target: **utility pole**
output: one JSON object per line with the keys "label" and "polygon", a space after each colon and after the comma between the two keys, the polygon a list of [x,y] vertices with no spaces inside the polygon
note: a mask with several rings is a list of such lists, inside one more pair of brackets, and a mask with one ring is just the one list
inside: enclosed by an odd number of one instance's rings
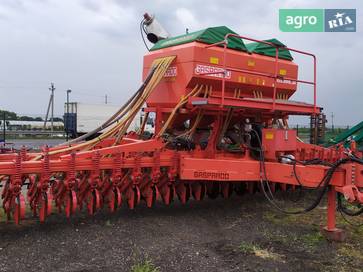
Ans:
{"label": "utility pole", "polygon": [[51,92],[52,103],[51,112],[51,131],[53,134],[53,123],[54,119],[53,121],[54,117],[54,89],[55,91],[54,85],[55,84],[51,83],[51,88],[49,88]]}
{"label": "utility pole", "polygon": [[47,109],[47,111],[44,123],[43,129],[45,130],[46,128],[46,124],[48,120],[49,112],[50,110],[51,112],[51,131],[53,134],[53,127],[54,109],[54,92],[55,90],[54,83],[51,83],[51,87],[48,89],[52,92],[51,93]]}
{"label": "utility pole", "polygon": [[335,113],[331,112],[331,129],[333,133],[334,131],[334,114]]}
{"label": "utility pole", "polygon": [[105,104],[109,103],[108,102],[108,98],[106,93],[105,98]]}
{"label": "utility pole", "polygon": [[3,142],[5,146],[6,138],[6,113],[4,110],[3,115]]}
{"label": "utility pole", "polygon": [[67,95],[67,105],[66,110],[67,108],[67,114],[64,119],[66,132],[66,141],[68,141],[69,137],[69,127],[70,123],[69,108],[69,95],[71,92],[71,90],[69,89],[66,91]]}

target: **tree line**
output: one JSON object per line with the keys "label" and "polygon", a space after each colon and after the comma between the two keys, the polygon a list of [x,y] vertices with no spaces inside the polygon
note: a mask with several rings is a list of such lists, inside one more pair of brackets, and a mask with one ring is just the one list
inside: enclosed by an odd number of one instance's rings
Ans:
{"label": "tree line", "polygon": [[[29,121],[43,121],[45,120],[41,117],[22,116],[19,116],[14,112],[3,110],[0,109],[0,119],[2,120],[4,117],[4,112],[5,114],[5,119],[8,120]],[[63,119],[58,117],[54,117],[53,120],[55,122],[63,122]]]}

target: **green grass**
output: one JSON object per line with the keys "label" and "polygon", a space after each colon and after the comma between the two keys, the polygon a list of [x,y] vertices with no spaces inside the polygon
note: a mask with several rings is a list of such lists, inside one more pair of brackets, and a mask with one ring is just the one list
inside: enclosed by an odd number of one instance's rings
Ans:
{"label": "green grass", "polygon": [[268,231],[263,235],[267,238],[273,241],[278,241],[283,244],[288,245],[293,243],[304,248],[309,251],[317,249],[321,245],[326,241],[326,240],[320,231],[320,225],[325,223],[325,220],[320,217],[321,210],[317,210],[312,212],[304,214],[298,215],[284,215],[268,211],[264,213],[263,218],[268,221],[277,226],[281,226],[282,228],[289,227],[305,226],[308,233],[302,235],[297,233],[298,229],[291,231],[287,231],[284,233],[269,233]]}
{"label": "green grass", "polygon": [[348,244],[343,246],[338,249],[338,254],[339,254],[343,256],[350,256],[348,257],[356,259],[358,260],[363,261],[363,255],[358,249],[354,248],[354,246]]}
{"label": "green grass", "polygon": [[149,260],[147,260],[142,263],[137,264],[133,266],[132,265],[131,272],[157,272],[161,271]]}
{"label": "green grass", "polygon": [[301,241],[306,245],[310,247],[316,247],[325,240],[325,239],[321,233],[319,232],[321,231],[317,231],[301,236]]}
{"label": "green grass", "polygon": [[253,243],[246,242],[242,242],[239,247],[239,249],[242,253],[247,254],[253,254],[255,251],[256,250],[260,249],[259,246]]}
{"label": "green grass", "polygon": [[6,222],[7,220],[7,215],[5,213],[3,208],[1,206],[0,208],[0,222]]}
{"label": "green grass", "polygon": [[260,258],[265,259],[273,260],[274,261],[285,262],[284,260],[285,256],[280,254],[278,254],[272,251],[272,249],[265,249],[254,243],[244,242],[242,242],[239,247],[239,249],[243,254],[247,254],[254,255]]}

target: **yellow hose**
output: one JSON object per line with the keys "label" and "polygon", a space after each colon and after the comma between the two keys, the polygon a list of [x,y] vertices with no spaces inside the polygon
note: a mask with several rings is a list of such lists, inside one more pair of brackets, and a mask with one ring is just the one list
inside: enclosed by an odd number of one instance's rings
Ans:
{"label": "yellow hose", "polygon": [[166,130],[170,125],[174,119],[174,117],[179,109],[180,108],[185,104],[187,103],[189,97],[193,96],[197,96],[201,91],[203,89],[204,85],[201,85],[198,89],[198,85],[196,85],[192,91],[184,97],[182,97],[180,101],[173,110],[169,116],[163,127],[162,127],[157,135],[157,137],[161,137],[165,132]]}
{"label": "yellow hose", "polygon": [[148,111],[145,115],[143,120],[142,121],[142,125],[141,123],[139,130],[138,128],[137,134],[142,135],[144,132],[147,121],[149,117],[149,113]]}

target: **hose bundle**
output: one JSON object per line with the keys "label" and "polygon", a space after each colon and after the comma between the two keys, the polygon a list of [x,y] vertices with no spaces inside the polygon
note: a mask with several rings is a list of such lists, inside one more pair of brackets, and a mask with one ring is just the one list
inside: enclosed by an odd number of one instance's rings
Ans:
{"label": "hose bundle", "polygon": [[[288,211],[280,207],[276,202],[274,197],[270,186],[268,181],[263,149],[261,139],[259,133],[255,130],[251,130],[255,133],[258,140],[260,157],[260,176],[261,188],[263,193],[266,198],[272,205],[274,207],[281,212],[287,214],[299,214],[308,212],[316,208],[320,203],[324,195],[328,189],[333,175],[337,168],[342,165],[351,162],[355,162],[363,165],[363,160],[356,157],[352,156],[338,160],[332,164],[316,159],[304,163],[307,164],[319,164],[327,166],[331,166],[317,186],[316,189],[320,188],[322,189],[318,194],[317,198],[307,207],[300,210],[292,211]],[[351,211],[346,208],[342,206],[341,200],[339,195],[338,202],[338,207],[340,211],[348,215],[355,216],[359,215],[363,213],[363,208],[361,208],[355,212]],[[302,186],[301,182],[297,179],[299,184]]]}
{"label": "hose bundle", "polygon": [[[92,131],[82,136],[62,144],[55,149],[50,151],[49,155],[59,154],[75,150],[81,150],[83,151],[90,150],[100,142],[111,137],[115,137],[114,145],[119,144],[137,113],[139,112],[149,96],[162,79],[167,69],[175,58],[174,56],[167,57],[156,59],[152,63],[150,72],[145,81],[135,94],[110,118],[100,126]],[[105,130],[101,135],[89,141],[81,142],[87,138],[93,136],[103,130]],[[33,159],[38,160],[42,158],[41,154]]]}

